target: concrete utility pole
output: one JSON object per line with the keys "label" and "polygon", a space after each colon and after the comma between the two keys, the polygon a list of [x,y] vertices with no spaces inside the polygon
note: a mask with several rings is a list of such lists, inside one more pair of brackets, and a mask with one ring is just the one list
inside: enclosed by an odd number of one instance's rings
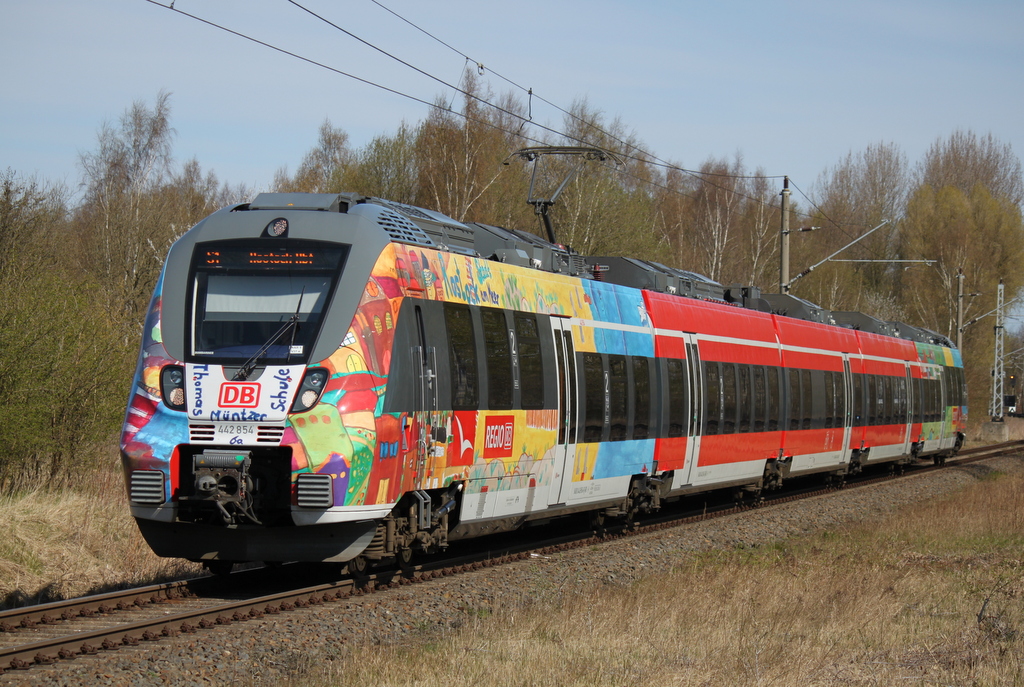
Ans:
{"label": "concrete utility pole", "polygon": [[787,294],[789,291],[789,271],[790,267],[789,240],[789,204],[790,198],[789,181],[788,176],[785,176],[781,202],[781,245],[780,250],[781,256],[779,294]]}
{"label": "concrete utility pole", "polygon": [[963,316],[964,280],[965,276],[962,268],[958,268],[957,279],[958,284],[957,297],[957,337],[956,342],[958,350],[962,350]]}

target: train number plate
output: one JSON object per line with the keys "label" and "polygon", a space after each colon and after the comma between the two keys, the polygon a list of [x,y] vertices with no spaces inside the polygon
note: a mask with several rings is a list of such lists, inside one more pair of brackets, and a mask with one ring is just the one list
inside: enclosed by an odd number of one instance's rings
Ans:
{"label": "train number plate", "polygon": [[221,435],[236,436],[255,435],[257,430],[256,425],[251,424],[215,423],[216,429],[216,434]]}

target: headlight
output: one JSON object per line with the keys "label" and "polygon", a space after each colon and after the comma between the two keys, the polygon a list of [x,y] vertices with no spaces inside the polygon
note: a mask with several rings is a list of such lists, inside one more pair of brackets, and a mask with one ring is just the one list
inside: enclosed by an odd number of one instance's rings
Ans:
{"label": "headlight", "polygon": [[318,401],[326,386],[330,374],[325,368],[311,368],[306,370],[302,383],[292,407],[291,412],[305,412],[311,409]]}
{"label": "headlight", "polygon": [[171,365],[163,367],[160,377],[161,394],[165,405],[174,410],[182,411],[186,410],[186,401],[183,383],[184,381],[184,371],[182,367],[177,365]]}

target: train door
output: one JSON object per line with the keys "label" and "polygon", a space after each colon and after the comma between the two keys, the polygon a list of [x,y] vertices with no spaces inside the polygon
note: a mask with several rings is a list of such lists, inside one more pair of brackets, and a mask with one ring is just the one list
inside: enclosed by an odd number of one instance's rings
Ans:
{"label": "train door", "polygon": [[936,399],[938,416],[940,421],[938,433],[941,448],[953,445],[946,441],[950,436],[950,398],[949,381],[947,376],[949,368],[942,366],[938,366],[938,377],[936,385],[938,398]]}
{"label": "train door", "polygon": [[854,413],[854,403],[853,382],[849,354],[843,352],[843,410],[841,415],[843,419],[843,437],[841,463],[849,463],[852,453],[851,442]]}
{"label": "train door", "polygon": [[[687,436],[685,461],[681,480],[676,483],[682,485],[691,484],[696,474],[695,469],[700,452],[703,409],[703,378],[696,334],[684,333],[686,358],[684,362],[685,378],[684,382],[685,386],[684,397],[686,402],[684,435]],[[672,382],[670,378],[670,396]]]}
{"label": "train door", "polygon": [[578,409],[576,363],[575,349],[572,336],[572,325],[568,319],[551,315],[550,320],[553,332],[558,385],[558,427],[557,442],[554,449],[552,479],[548,494],[548,505],[565,503],[565,495],[571,485],[571,479],[565,479],[574,464],[577,428]]}
{"label": "train door", "polygon": [[439,424],[437,401],[437,356],[435,347],[427,345],[427,338],[423,312],[421,307],[417,305],[415,309],[417,345],[413,346],[410,352],[412,359],[412,370],[416,371],[417,387],[417,425],[416,429],[417,441],[414,469],[414,488],[421,488],[427,467],[428,457],[433,444],[431,430]]}
{"label": "train door", "polygon": [[899,420],[903,428],[903,448],[902,453],[909,456],[913,442],[912,431],[912,424],[914,419],[912,410],[911,397],[912,384],[913,380],[909,361],[905,363],[905,367],[904,386],[901,400]]}

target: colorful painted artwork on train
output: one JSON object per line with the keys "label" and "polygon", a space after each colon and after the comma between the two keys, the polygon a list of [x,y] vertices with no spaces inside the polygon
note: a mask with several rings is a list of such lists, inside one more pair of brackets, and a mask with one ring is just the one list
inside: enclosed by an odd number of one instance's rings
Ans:
{"label": "colorful painted artwork on train", "polygon": [[[333,475],[337,505],[389,503],[408,490],[443,486],[454,480],[469,480],[469,489],[503,489],[542,484],[549,480],[556,432],[556,411],[507,411],[502,414],[445,412],[388,414],[382,412],[383,395],[391,360],[395,321],[404,296],[529,311],[626,324],[626,331],[590,327],[582,334],[583,349],[606,353],[654,356],[651,336],[640,331],[650,325],[641,292],[599,282],[579,281],[411,246],[392,244],[385,249],[373,269],[348,335],[326,364],[331,373],[328,389],[315,409],[291,419],[284,440],[294,442],[293,472],[310,471]],[[584,467],[573,478],[584,480],[647,466],[625,465],[616,445],[605,445],[583,458]]]}

